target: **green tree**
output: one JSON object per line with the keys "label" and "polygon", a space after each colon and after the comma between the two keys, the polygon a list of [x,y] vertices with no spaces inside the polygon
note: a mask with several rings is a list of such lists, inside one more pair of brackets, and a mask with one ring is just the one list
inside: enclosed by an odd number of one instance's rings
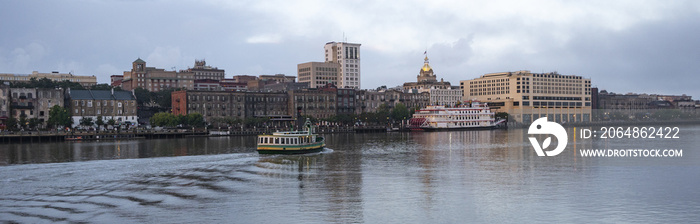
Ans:
{"label": "green tree", "polygon": [[381,124],[386,124],[387,120],[390,115],[390,110],[386,104],[385,103],[380,105],[374,115],[377,122]]}
{"label": "green tree", "polygon": [[37,78],[32,78],[27,82],[19,82],[11,83],[10,86],[14,88],[51,88],[60,87],[64,89],[68,88],[81,90],[85,88],[78,83],[66,80],[59,82],[54,81],[47,78],[35,79]]}
{"label": "green tree", "polygon": [[107,121],[107,125],[114,127],[114,126],[116,123],[116,121],[112,118],[111,118]]}
{"label": "green tree", "polygon": [[[246,126],[250,127],[257,126],[255,127],[260,127],[266,123],[270,119],[267,117],[262,117],[258,118],[254,117],[248,117],[243,120],[243,122]],[[302,117],[306,117],[308,116],[304,116]]]}
{"label": "green tree", "polygon": [[20,113],[19,123],[20,127],[24,129],[25,128],[27,127],[27,123],[28,123],[27,119],[27,115],[23,113],[21,115]]}
{"label": "green tree", "polygon": [[53,127],[68,127],[72,125],[72,122],[71,115],[67,109],[57,105],[54,106],[49,109],[49,118],[47,122],[48,126]]}
{"label": "green tree", "polygon": [[72,89],[77,90],[81,90],[85,89],[83,86],[78,83],[67,81],[69,80],[65,80],[61,82],[57,82],[56,84],[61,87],[65,89],[69,88]]}
{"label": "green tree", "polygon": [[41,123],[41,121],[37,118],[30,118],[32,119],[28,119],[28,123],[29,129],[33,130],[37,130],[36,129]]}
{"label": "green tree", "polygon": [[137,99],[137,104],[140,106],[142,106],[146,104],[151,102],[151,93],[147,90],[141,87],[137,87],[139,88],[134,89],[134,93]]}
{"label": "green tree", "polygon": [[161,112],[157,113],[156,113],[150,118],[149,122],[150,120],[151,125],[156,126],[164,126],[168,125],[169,121],[168,114],[169,116],[169,113]]}
{"label": "green tree", "polygon": [[105,125],[105,123],[102,116],[100,115],[101,116],[97,116],[95,123],[98,127],[101,127]]}
{"label": "green tree", "polygon": [[8,130],[17,130],[18,121],[14,117],[10,117],[4,122],[6,122],[6,126]]}
{"label": "green tree", "polygon": [[166,108],[171,108],[172,103],[171,96],[172,92],[177,91],[182,89],[179,88],[169,88],[162,90],[155,93],[155,97],[154,101],[161,107]]}
{"label": "green tree", "polygon": [[92,118],[90,117],[85,117],[81,118],[79,122],[80,122],[80,126],[81,125],[84,127],[89,127],[93,126],[94,122]]}
{"label": "green tree", "polygon": [[111,85],[104,83],[100,84],[98,84],[89,88],[92,90],[111,90],[113,87]]}
{"label": "green tree", "polygon": [[397,103],[391,111],[391,117],[395,120],[404,120],[410,118],[410,113],[407,107],[402,103]]}
{"label": "green tree", "polygon": [[205,122],[202,114],[196,113],[189,113],[191,114],[187,114],[185,117],[186,122],[182,122],[185,124],[190,125],[188,126],[200,127],[204,126]]}

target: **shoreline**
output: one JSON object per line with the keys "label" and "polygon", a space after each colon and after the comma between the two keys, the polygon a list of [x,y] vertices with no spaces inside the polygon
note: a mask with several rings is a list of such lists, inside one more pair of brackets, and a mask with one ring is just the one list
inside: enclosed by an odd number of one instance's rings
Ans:
{"label": "shoreline", "polygon": [[[161,131],[141,130],[119,131],[78,131],[74,132],[54,131],[35,131],[13,132],[4,131],[0,133],[0,144],[24,143],[60,142],[83,141],[110,140],[155,139],[165,139],[199,137],[216,137],[239,136],[253,136],[278,131],[278,129],[266,128],[247,129],[224,131],[217,129],[193,131],[190,129],[177,129]],[[604,121],[588,122],[566,123],[561,125],[565,127],[583,127],[626,126],[672,125],[695,125],[700,124],[700,120],[679,120],[657,121]],[[385,126],[340,126],[330,127],[326,126],[318,128],[317,133],[322,134],[345,133],[371,133],[394,132],[411,132],[409,128],[401,128],[390,130]],[[529,125],[522,124],[508,123],[508,125],[500,129],[519,129],[528,128]]]}

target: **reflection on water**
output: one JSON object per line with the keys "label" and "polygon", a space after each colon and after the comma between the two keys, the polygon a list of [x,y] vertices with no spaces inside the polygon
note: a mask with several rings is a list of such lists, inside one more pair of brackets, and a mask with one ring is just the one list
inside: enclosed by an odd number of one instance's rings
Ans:
{"label": "reflection on water", "polygon": [[690,222],[700,220],[699,208],[700,158],[696,152],[700,127],[683,128],[681,139],[673,142],[674,147],[684,148],[684,157],[671,159],[615,158],[580,158],[575,151],[585,148],[620,147],[659,147],[670,142],[643,140],[636,141],[604,140],[571,141],[564,153],[554,157],[537,157],[528,140],[524,129],[425,133],[338,134],[326,135],[328,148],[321,153],[302,155],[257,155],[253,137],[193,138],[179,139],[13,145],[0,149],[0,160],[6,164],[0,168],[0,222],[209,222],[278,223],[288,222],[315,223],[404,223],[518,222],[522,220],[548,222]]}
{"label": "reflection on water", "polygon": [[255,146],[255,137],[246,136],[244,137],[230,137],[194,138],[138,140],[96,141],[22,144],[3,144],[0,150],[0,165],[35,163],[70,162],[93,160],[120,159],[197,155],[221,154],[243,152],[250,152]]}

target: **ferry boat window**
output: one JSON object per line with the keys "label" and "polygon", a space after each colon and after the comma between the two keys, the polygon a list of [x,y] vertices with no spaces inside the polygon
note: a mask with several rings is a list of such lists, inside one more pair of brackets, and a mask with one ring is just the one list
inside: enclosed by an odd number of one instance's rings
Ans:
{"label": "ferry boat window", "polygon": [[279,144],[279,138],[274,138],[274,142],[275,144]]}

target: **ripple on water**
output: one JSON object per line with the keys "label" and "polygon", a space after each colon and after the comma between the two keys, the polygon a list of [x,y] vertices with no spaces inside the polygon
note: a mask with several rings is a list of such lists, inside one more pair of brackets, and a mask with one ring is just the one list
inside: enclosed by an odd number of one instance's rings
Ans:
{"label": "ripple on water", "polygon": [[[17,179],[20,184],[24,183],[35,190],[19,195],[13,195],[10,191],[0,195],[0,221],[39,222],[55,222],[68,221],[73,222],[90,221],[97,217],[120,217],[138,221],[146,221],[147,213],[186,208],[193,205],[209,203],[231,195],[245,194],[257,185],[270,179],[289,178],[298,178],[292,174],[298,163],[304,161],[306,157],[292,156],[261,158],[251,153],[250,155],[225,157],[215,156],[198,156],[187,159],[188,163],[176,163],[183,158],[164,158],[136,160],[107,161],[105,166],[91,161],[81,168],[62,163],[58,169],[65,172],[48,173],[37,170],[36,174]],[[86,176],[79,185],[74,183],[69,187],[57,187],[26,184],[38,180],[57,182],[72,176]],[[100,172],[111,172],[122,177],[109,180],[99,179],[100,175],[93,175]],[[111,171],[108,168],[131,167],[133,171],[123,173]],[[159,167],[149,170],[141,166],[151,164]],[[98,178],[90,180],[89,175]],[[51,164],[42,164],[48,166],[56,166]],[[82,165],[77,162],[71,165]]]}

